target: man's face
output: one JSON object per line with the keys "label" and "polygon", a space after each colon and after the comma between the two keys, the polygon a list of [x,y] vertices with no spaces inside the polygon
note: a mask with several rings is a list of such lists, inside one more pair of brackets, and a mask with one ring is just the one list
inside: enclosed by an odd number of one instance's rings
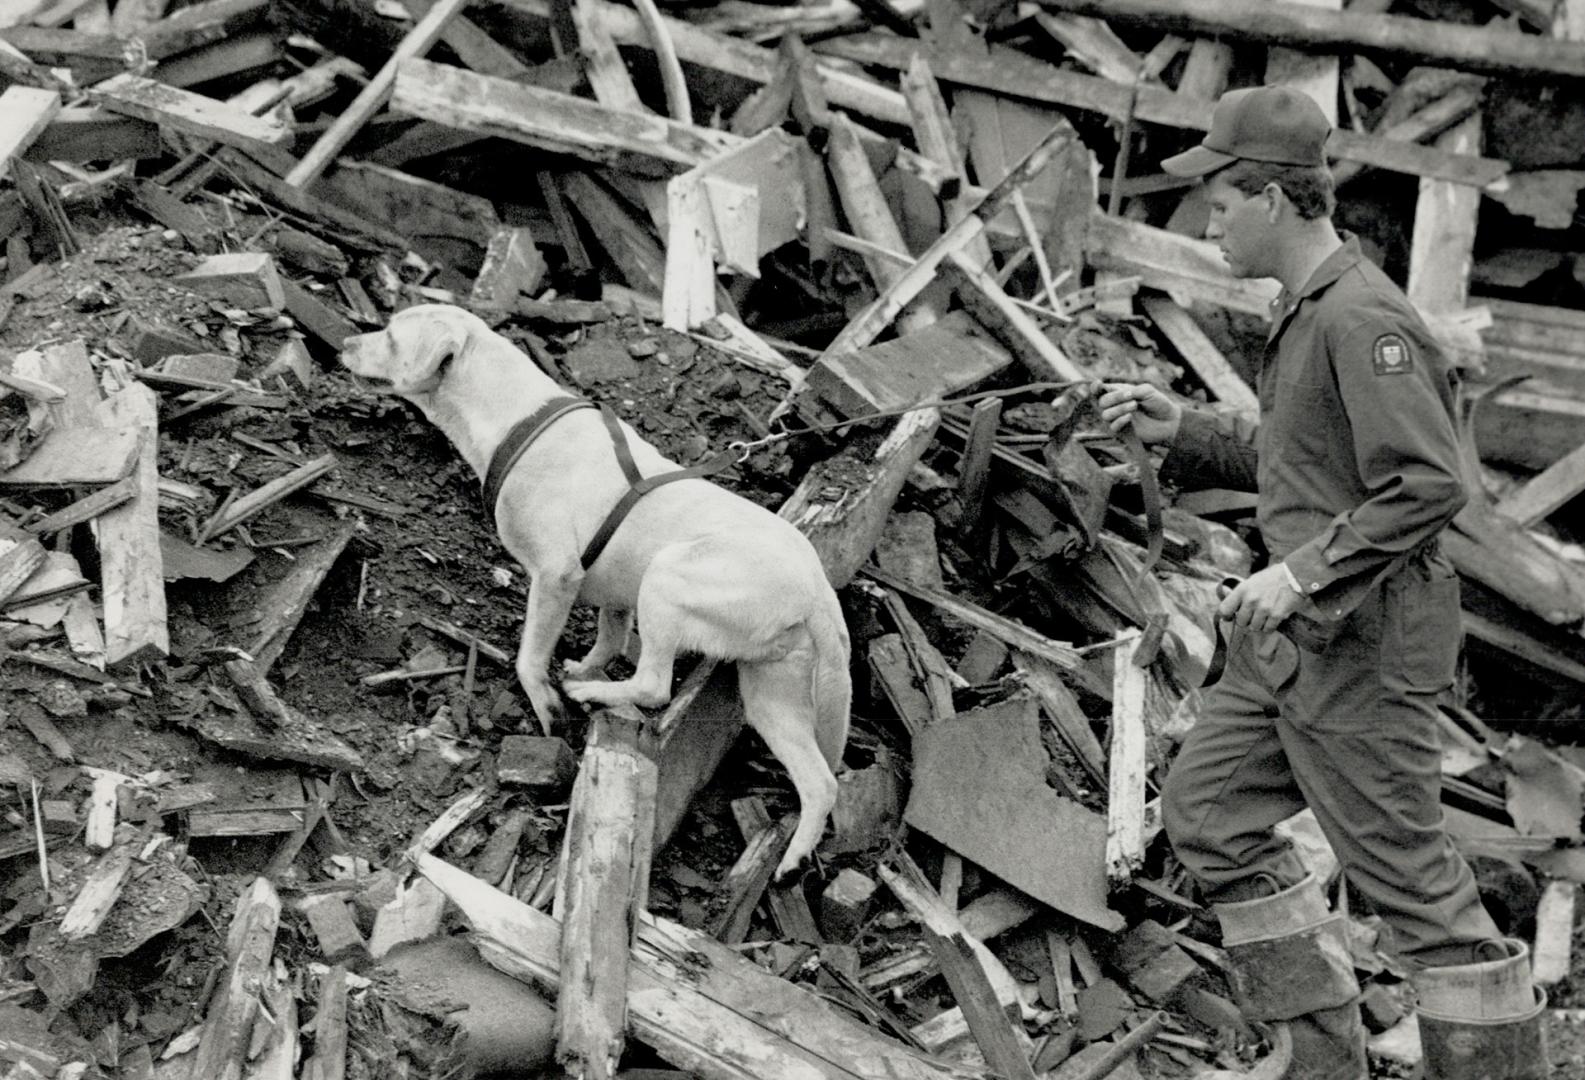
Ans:
{"label": "man's face", "polygon": [[1204,236],[1218,245],[1233,276],[1241,278],[1272,277],[1270,267],[1273,232],[1271,199],[1265,194],[1245,195],[1219,175],[1213,175],[1206,183],[1206,192],[1211,211]]}

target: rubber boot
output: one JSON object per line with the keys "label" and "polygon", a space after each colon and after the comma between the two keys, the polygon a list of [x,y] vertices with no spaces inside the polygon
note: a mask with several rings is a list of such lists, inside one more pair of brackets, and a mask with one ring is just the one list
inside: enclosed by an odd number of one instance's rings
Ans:
{"label": "rubber boot", "polygon": [[1359,990],[1341,916],[1331,914],[1316,878],[1308,876],[1296,885],[1270,896],[1211,906],[1222,926],[1234,997],[1249,1020],[1287,1022],[1293,1037],[1293,1058],[1284,1080],[1367,1080],[1365,1034],[1358,1008]]}
{"label": "rubber boot", "polygon": [[1544,1080],[1551,1075],[1544,1039],[1543,1016],[1547,1002],[1545,991],[1531,983],[1528,947],[1521,940],[1503,939],[1489,944],[1493,959],[1468,964],[1420,969],[1410,977],[1417,993],[1424,1074],[1429,1080]]}

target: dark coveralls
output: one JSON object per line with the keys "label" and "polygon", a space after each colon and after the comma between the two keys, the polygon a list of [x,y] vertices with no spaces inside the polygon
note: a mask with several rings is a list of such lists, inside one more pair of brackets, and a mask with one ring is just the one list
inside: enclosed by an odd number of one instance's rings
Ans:
{"label": "dark coveralls", "polygon": [[1349,240],[1320,266],[1300,292],[1281,294],[1257,381],[1262,420],[1258,426],[1189,409],[1163,464],[1163,477],[1187,487],[1215,486],[1258,491],[1257,519],[1272,559],[1285,561],[1322,618],[1306,625],[1336,632],[1324,644],[1291,619],[1275,634],[1232,628],[1224,677],[1205,691],[1203,714],[1174,761],[1163,799],[1164,824],[1175,850],[1213,903],[1253,898],[1262,874],[1280,889],[1298,883],[1305,870],[1272,826],[1307,806],[1312,809],[1350,879],[1392,930],[1391,950],[1430,966],[1468,962],[1470,945],[1500,936],[1478,897],[1471,872],[1442,829],[1438,701],[1452,688],[1461,636],[1458,581],[1436,538],[1465,502],[1453,418],[1453,378],[1448,364],[1405,295]]}

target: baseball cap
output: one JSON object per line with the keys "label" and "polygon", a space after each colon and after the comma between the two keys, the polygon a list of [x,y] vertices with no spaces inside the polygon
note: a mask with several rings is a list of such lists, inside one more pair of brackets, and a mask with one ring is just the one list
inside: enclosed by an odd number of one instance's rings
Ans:
{"label": "baseball cap", "polygon": [[1198,146],[1162,161],[1162,167],[1168,174],[1190,177],[1206,175],[1241,159],[1297,166],[1321,166],[1326,164],[1325,144],[1332,127],[1318,104],[1304,92],[1285,86],[1263,86],[1230,91],[1221,96],[1213,112],[1210,131]]}

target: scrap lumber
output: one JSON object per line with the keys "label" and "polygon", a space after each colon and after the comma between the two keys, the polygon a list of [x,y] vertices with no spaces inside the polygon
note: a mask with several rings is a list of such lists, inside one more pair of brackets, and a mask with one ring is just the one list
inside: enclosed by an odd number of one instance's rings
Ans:
{"label": "scrap lumber", "polygon": [[1238,279],[1231,276],[1214,243],[1191,238],[1137,222],[1096,212],[1091,216],[1086,250],[1092,266],[1140,276],[1141,284],[1161,290],[1179,302],[1201,301],[1268,320],[1271,304],[1279,289],[1271,279]]}
{"label": "scrap lumber", "polygon": [[[235,147],[222,147],[214,155],[218,164],[251,192],[259,197],[333,231],[342,242],[370,251],[407,251],[407,240],[389,227],[375,222],[315,194],[287,184],[266,166]],[[287,290],[289,311],[291,307],[292,281],[282,281]],[[294,317],[303,318],[294,311]],[[339,348],[339,338],[334,345]]]}
{"label": "scrap lumber", "polygon": [[256,116],[221,101],[167,85],[155,79],[124,73],[94,86],[90,92],[90,99],[107,110],[135,117],[209,142],[254,149],[277,146],[291,137],[291,131],[277,120]]}
{"label": "scrap lumber", "polygon": [[191,270],[172,279],[177,284],[203,296],[223,301],[235,307],[248,310],[261,309],[281,310],[285,304],[281,278],[272,256],[258,252],[235,252],[208,256]]}
{"label": "scrap lumber", "polygon": [[1535,939],[1531,953],[1533,960],[1532,975],[1537,986],[1549,987],[1569,976],[1572,956],[1572,935],[1579,885],[1574,881],[1556,880],[1548,883],[1537,906]]}
{"label": "scrap lumber", "polygon": [[[938,79],[1012,97],[1089,110],[1122,122],[1131,114],[1143,121],[1190,131],[1208,131],[1214,99],[1192,99],[1158,86],[1141,85],[1136,98],[1129,86],[1062,68],[1008,48],[993,48],[990,58],[930,51],[917,41],[871,34],[824,40],[817,47],[820,52],[869,65],[905,71],[916,54],[925,54]],[[1328,142],[1328,155],[1388,170],[1449,180],[1483,188],[1497,181],[1509,171],[1505,161],[1450,154],[1435,148],[1337,129]]]}
{"label": "scrap lumber", "polygon": [[1088,377],[1034,321],[1024,308],[1013,300],[991,274],[975,265],[962,252],[954,251],[947,256],[947,262],[960,283],[958,294],[967,307],[1010,349],[1036,381],[1081,381]]}
{"label": "scrap lumber", "polygon": [[[1467,304],[1481,193],[1476,189],[1443,181],[1422,178],[1415,214],[1406,292],[1410,300],[1429,315],[1461,311]],[[1436,145],[1451,152],[1470,153],[1478,148],[1481,135],[1481,114],[1476,112],[1439,137]]]}
{"label": "scrap lumber", "polygon": [[[1005,887],[999,887],[981,895],[955,913],[966,935],[973,940],[987,941],[1026,923],[1045,908],[1023,894]],[[936,971],[935,959],[928,946],[921,941],[906,946],[898,955],[876,963],[861,973],[862,983],[869,989],[878,990],[901,981]]]}
{"label": "scrap lumber", "polygon": [[1575,626],[1585,620],[1585,572],[1552,554],[1517,524],[1501,516],[1481,500],[1475,498],[1461,510],[1443,537],[1444,549],[1461,576],[1481,584],[1555,627]]}
{"label": "scrap lumber", "polygon": [[0,474],[0,488],[57,488],[112,484],[122,479],[135,469],[144,443],[144,432],[136,426],[122,425],[97,428],[57,428],[44,438],[24,461]]}
{"label": "scrap lumber", "polygon": [[[891,250],[905,252],[907,247],[887,201],[879,186],[852,122],[838,114],[833,120],[827,147],[827,162],[842,203],[843,212],[856,235],[865,240]],[[901,306],[895,317],[903,333],[925,328],[940,316],[929,302],[916,295]],[[881,258],[867,261],[871,278],[880,294],[895,293],[905,273]]]}
{"label": "scrap lumber", "polygon": [[[460,14],[451,16],[440,37],[458,56],[467,67],[480,73],[516,79],[529,74],[533,69],[531,65],[525,63],[471,19]],[[433,9],[436,0],[403,0],[403,4],[416,20]]]}
{"label": "scrap lumber", "polygon": [[1040,0],[1043,7],[1102,18],[1125,25],[1216,39],[1272,43],[1315,52],[1344,52],[1386,56],[1473,71],[1503,74],[1585,77],[1585,44],[1518,33],[1499,27],[1478,27],[1408,16],[1324,9],[1285,0]]}
{"label": "scrap lumber", "polygon": [[[908,105],[915,142],[923,156],[956,176],[962,188],[967,189],[968,181],[964,158],[945,102],[933,73],[924,55],[916,55],[909,67],[901,76],[900,86]],[[964,189],[944,202],[949,224],[954,224],[972,211],[972,201]],[[977,266],[989,266],[992,256],[988,241],[983,235],[972,240],[964,251]]]}
{"label": "scrap lumber", "polygon": [[327,453],[305,463],[221,508],[201,529],[198,538],[200,544],[223,534],[295,492],[309,486],[338,467],[334,454]]}
{"label": "scrap lumber", "polygon": [[806,216],[799,143],[779,128],[771,128],[669,180],[666,186],[666,271],[663,298],[664,325],[683,332],[716,315],[716,265],[758,279],[760,259],[769,252],[798,238]]}
{"label": "scrap lumber", "polygon": [[393,94],[393,88],[405,61],[424,55],[440,37],[449,22],[466,4],[468,0],[438,0],[406,36],[385,64],[284,178],[288,187],[305,188],[322,175],[358,131]]}
{"label": "scrap lumber", "polygon": [[214,993],[193,1063],[191,1075],[224,1080],[240,1080],[253,1037],[253,1027],[260,1014],[259,986],[263,986],[270,970],[282,903],[268,879],[259,876],[239,898],[226,941],[227,969]]}
{"label": "scrap lumber", "polygon": [[1114,687],[1108,777],[1107,827],[1105,860],[1108,880],[1114,890],[1125,886],[1143,865],[1146,845],[1145,814],[1147,758],[1145,714],[1148,685],[1147,672],[1135,663],[1141,639],[1135,634],[1119,642],[1114,654]]}
{"label": "scrap lumber", "polygon": [[98,857],[61,921],[60,933],[67,941],[78,941],[97,933],[120,896],[131,875],[134,859],[147,836],[133,824],[123,824],[117,828],[113,845]]}
{"label": "scrap lumber", "polygon": [[[696,24],[662,15],[660,22],[679,59],[706,69],[728,74],[762,85],[772,83],[778,68],[777,51],[737,37],[717,33]],[[875,119],[901,125],[909,124],[909,116],[901,94],[849,67],[816,57],[812,66],[830,103]],[[618,45],[653,49],[652,39],[640,16],[630,8],[603,0],[585,0],[600,10],[603,25]],[[506,0],[509,7],[545,20],[551,17],[552,0]]]}
{"label": "scrap lumber", "polygon": [[398,68],[391,94],[392,110],[481,134],[496,136],[651,178],[661,178],[688,170],[741,141],[730,133],[695,127],[654,115],[619,111],[585,99],[417,59],[404,61]]}
{"label": "scrap lumber", "polygon": [[1533,527],[1580,495],[1585,489],[1585,442],[1504,497],[1495,506],[1495,511],[1528,528]]}
{"label": "scrap lumber", "polygon": [[726,944],[739,944],[747,938],[753,914],[772,879],[776,866],[787,849],[796,821],[796,817],[778,822],[767,822],[755,830],[744,829],[745,848],[728,872],[721,885],[721,891],[726,895],[726,904],[712,926],[712,935]]}
{"label": "scrap lumber", "polygon": [[291,569],[260,598],[257,606],[264,616],[262,621],[254,626],[246,650],[252,656],[260,673],[267,674],[282,654],[313,598],[350,541],[356,529],[355,522],[347,521],[336,525],[327,536],[295,554]]}
{"label": "scrap lumber", "polygon": [[44,128],[39,132],[25,152],[30,160],[79,162],[152,158],[161,156],[164,152],[157,125],[96,107],[68,106],[59,109]]}
{"label": "scrap lumber", "polygon": [[50,123],[61,107],[61,95],[55,91],[13,84],[0,93],[0,179],[6,175],[13,159],[25,153]]}
{"label": "scrap lumber", "polygon": [[538,250],[531,231],[526,227],[501,227],[491,238],[470,295],[470,304],[476,307],[495,309],[510,308],[520,297],[537,292],[547,268],[545,260]]}
{"label": "scrap lumber", "polygon": [[[1063,125],[1057,125],[963,218],[949,227],[908,269],[892,277],[874,301],[850,321],[823,351],[822,356],[848,352],[871,344],[935,278],[942,263],[985,232],[987,225],[1020,187],[1043,169],[1069,134]],[[882,247],[901,252],[903,245],[882,243]]]}
{"label": "scrap lumber", "polygon": [[578,36],[578,55],[596,100],[612,109],[641,113],[650,111],[641,101],[635,85],[614,41],[605,26],[603,9],[589,0],[571,0],[568,9]]}
{"label": "scrap lumber", "polygon": [[557,999],[557,1059],[570,1074],[601,1080],[615,1077],[627,1030],[629,960],[638,914],[646,910],[657,775],[655,764],[640,745],[644,719],[633,709],[596,712],[572,795],[561,860],[556,913],[562,924],[559,967],[563,976]]}
{"label": "scrap lumber", "polygon": [[21,540],[0,540],[4,547],[0,554],[0,602],[7,600],[25,584],[45,562],[47,552],[36,538],[28,537]]}
{"label": "scrap lumber", "polygon": [[448,248],[434,244],[436,239],[457,239],[484,253],[501,224],[493,203],[488,199],[381,165],[343,160],[324,182],[315,185],[314,192],[351,210],[389,224],[408,239],[411,246],[431,261],[444,262],[454,258]]}
{"label": "scrap lumber", "polygon": [[[803,890],[801,879],[790,877],[780,881],[772,879],[764,891],[772,917],[782,937],[794,941],[816,944],[823,940]],[[774,828],[786,839],[775,845],[769,858],[772,869],[778,863],[796,826],[797,814],[788,814],[778,823],[773,821],[762,799],[756,795],[733,801],[731,809],[740,834],[748,842]]]}
{"label": "scrap lumber", "polygon": [[[631,1032],[672,1064],[707,1080],[805,1080],[812,1076],[852,1080],[881,1074],[903,1080],[967,1079],[975,1073],[920,1054],[835,1011],[817,996],[764,970],[708,936],[659,917],[641,915],[632,957],[628,998]],[[430,855],[417,860],[418,871],[443,891],[473,925],[480,954],[494,966],[547,992],[555,991],[562,980],[558,965],[560,927],[554,920]]]}
{"label": "scrap lumber", "polygon": [[144,437],[134,466],[138,492],[129,500],[100,514],[95,525],[100,558],[106,644],[106,664],[112,668],[164,656],[170,651],[158,515],[157,408],[154,392],[146,387],[133,384],[100,403],[95,409],[101,421],[137,427]]}
{"label": "scrap lumber", "polygon": [[1232,368],[1226,359],[1185,308],[1168,297],[1146,295],[1139,298],[1140,305],[1157,328],[1210,391],[1215,399],[1251,416],[1258,414],[1259,402],[1254,390]]}
{"label": "scrap lumber", "polygon": [[[1338,103],[1341,65],[1339,56],[1293,49],[1273,44],[1268,49],[1263,84],[1289,86],[1304,93],[1315,101],[1334,129],[1338,124]],[[1343,9],[1342,0],[1296,0],[1297,3],[1337,12]]]}
{"label": "scrap lumber", "polygon": [[[1038,714],[1033,700],[1016,699],[937,722],[916,738],[914,781],[904,821],[955,850],[970,854],[976,862],[1032,897],[1095,926],[1113,930],[1122,926],[1121,917],[1108,908],[1105,866],[1106,830],[1105,819],[1050,789],[1041,766]],[[1040,839],[1054,835],[1067,838],[1059,852]]]}

